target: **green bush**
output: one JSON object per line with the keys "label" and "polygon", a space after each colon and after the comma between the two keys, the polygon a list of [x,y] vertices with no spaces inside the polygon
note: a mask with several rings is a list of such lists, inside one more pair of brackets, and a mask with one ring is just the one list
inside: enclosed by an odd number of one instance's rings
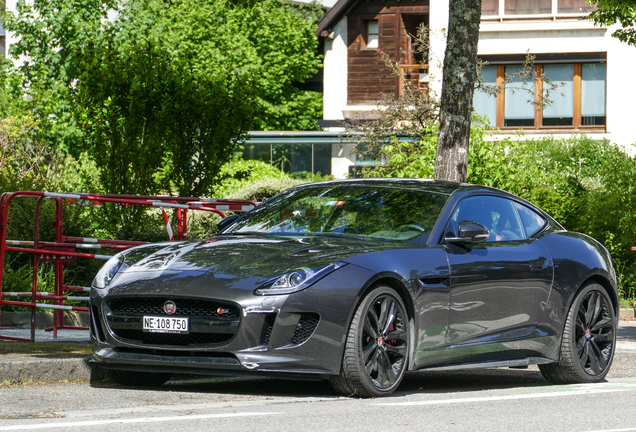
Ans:
{"label": "green bush", "polygon": [[568,230],[585,233],[602,242],[612,255],[621,294],[625,298],[636,298],[636,264],[631,246],[635,244],[636,222],[636,160],[616,145],[583,135],[566,138],[547,138],[532,140],[515,138],[496,142],[477,140],[471,143],[468,182],[489,185],[510,191],[534,203],[550,214]]}
{"label": "green bush", "polygon": [[511,144],[507,162],[516,167],[518,176],[511,191],[535,203],[552,215],[569,230],[585,233],[599,240],[611,253],[618,276],[620,293],[627,298],[636,297],[636,265],[631,247],[635,244],[636,222],[636,160],[618,146],[586,136],[577,136],[566,139],[549,138],[533,141],[529,140]]}
{"label": "green bush", "polygon": [[242,199],[251,200],[257,202],[262,202],[291,187],[308,182],[307,180],[294,179],[288,178],[269,178],[249,183],[239,190],[227,196],[227,198],[236,199]]}
{"label": "green bush", "polygon": [[240,156],[235,156],[235,158],[222,166],[219,177],[221,182],[215,189],[215,198],[226,197],[238,191],[249,184],[258,181],[272,178],[281,179],[290,177],[288,175],[276,167],[272,166],[268,163],[258,160],[245,160]]}

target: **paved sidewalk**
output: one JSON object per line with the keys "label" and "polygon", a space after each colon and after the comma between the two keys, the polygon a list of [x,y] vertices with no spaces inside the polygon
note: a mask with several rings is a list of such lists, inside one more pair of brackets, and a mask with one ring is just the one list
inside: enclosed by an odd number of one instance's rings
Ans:
{"label": "paved sidewalk", "polygon": [[617,335],[617,352],[629,352],[636,353],[636,321],[619,321],[619,327]]}
{"label": "paved sidewalk", "polygon": [[[41,353],[21,353],[1,354],[0,359],[0,383],[7,381],[12,383],[29,382],[75,381],[80,380],[88,381],[90,377],[90,368],[88,364],[89,355],[58,353],[53,352]],[[636,321],[620,321],[617,336],[616,352],[612,368],[608,377],[627,377],[636,376]],[[52,333],[37,329],[35,342],[89,344],[89,332],[76,330],[59,330],[57,339],[52,339]],[[30,329],[2,329],[0,333],[4,336],[23,337],[30,338]],[[13,342],[17,344],[24,342]]]}
{"label": "paved sidewalk", "polygon": [[[85,343],[90,343],[89,330],[58,330],[57,339],[53,339],[53,331],[49,332],[42,329],[36,329],[35,342],[52,342],[57,341],[62,342]],[[4,328],[0,331],[0,335],[5,336],[24,338],[30,338],[31,334],[31,330],[28,328]]]}

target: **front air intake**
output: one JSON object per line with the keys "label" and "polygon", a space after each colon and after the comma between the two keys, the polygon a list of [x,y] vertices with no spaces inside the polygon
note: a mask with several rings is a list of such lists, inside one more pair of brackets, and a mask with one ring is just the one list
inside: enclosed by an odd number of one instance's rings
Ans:
{"label": "front air intake", "polygon": [[311,337],[318,325],[320,318],[318,314],[314,313],[303,313],[298,323],[295,331],[290,342],[294,345],[299,345],[307,341]]}

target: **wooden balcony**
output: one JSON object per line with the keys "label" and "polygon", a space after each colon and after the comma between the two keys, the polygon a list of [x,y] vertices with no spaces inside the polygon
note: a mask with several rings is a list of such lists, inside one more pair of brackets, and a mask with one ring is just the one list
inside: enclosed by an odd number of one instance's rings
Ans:
{"label": "wooden balcony", "polygon": [[399,85],[399,95],[401,96],[404,94],[405,88],[409,87],[414,89],[423,90],[428,89],[429,81],[429,75],[428,73],[429,65],[413,64],[404,64],[399,66],[400,70]]}

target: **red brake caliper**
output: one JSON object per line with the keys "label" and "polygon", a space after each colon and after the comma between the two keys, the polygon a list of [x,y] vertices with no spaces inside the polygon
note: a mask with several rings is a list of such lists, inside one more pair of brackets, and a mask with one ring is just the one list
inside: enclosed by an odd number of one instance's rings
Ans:
{"label": "red brake caliper", "polygon": [[[395,329],[395,327],[393,323],[392,323],[389,328],[389,333],[393,332]],[[391,341],[386,341],[390,344],[396,343],[395,342],[395,340],[389,340]]]}

